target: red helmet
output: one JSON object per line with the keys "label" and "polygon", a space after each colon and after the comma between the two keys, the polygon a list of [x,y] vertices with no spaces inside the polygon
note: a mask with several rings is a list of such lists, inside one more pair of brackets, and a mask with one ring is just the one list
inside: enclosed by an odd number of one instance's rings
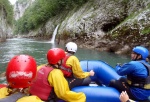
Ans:
{"label": "red helmet", "polygon": [[36,62],[34,58],[28,55],[16,55],[18,56],[14,56],[10,61],[8,64],[6,71],[6,77],[7,81],[10,86],[10,87],[15,88],[24,88],[30,86],[31,82],[35,77],[36,76],[37,68]]}
{"label": "red helmet", "polygon": [[65,51],[63,49],[59,48],[54,48],[50,49],[47,53],[47,59],[50,65],[51,64],[57,64],[59,60],[63,59],[65,56]]}

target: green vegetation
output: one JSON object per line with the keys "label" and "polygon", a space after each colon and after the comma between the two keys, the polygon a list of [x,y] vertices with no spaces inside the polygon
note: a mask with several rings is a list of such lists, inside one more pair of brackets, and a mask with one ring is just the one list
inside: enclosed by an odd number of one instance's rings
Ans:
{"label": "green vegetation", "polygon": [[146,27],[141,31],[141,34],[150,34],[150,30],[149,27],[150,26]]}
{"label": "green vegetation", "polygon": [[37,28],[41,25],[46,23],[48,20],[50,18],[56,15],[61,13],[61,12],[65,10],[70,10],[74,8],[72,7],[80,6],[86,2],[88,0],[35,0],[34,4],[28,8],[25,12],[23,17],[21,17],[17,22],[16,20],[15,27],[16,25],[15,33],[24,33],[29,32],[29,31]]}
{"label": "green vegetation", "polygon": [[5,13],[5,18],[6,16],[7,23],[11,25],[13,20],[13,7],[8,0],[0,0],[0,10],[3,10],[1,11]]}

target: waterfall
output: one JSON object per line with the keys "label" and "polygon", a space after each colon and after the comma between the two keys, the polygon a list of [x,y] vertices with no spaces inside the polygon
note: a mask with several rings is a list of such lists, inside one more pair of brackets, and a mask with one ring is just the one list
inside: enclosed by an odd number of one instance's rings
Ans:
{"label": "waterfall", "polygon": [[59,25],[57,25],[53,33],[50,43],[55,43],[55,37],[57,33]]}

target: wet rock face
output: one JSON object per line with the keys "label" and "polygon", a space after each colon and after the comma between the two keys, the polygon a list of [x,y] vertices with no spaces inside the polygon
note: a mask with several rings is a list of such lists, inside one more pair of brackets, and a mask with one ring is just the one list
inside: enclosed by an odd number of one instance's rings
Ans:
{"label": "wet rock face", "polygon": [[2,42],[6,41],[6,38],[8,38],[12,37],[12,29],[10,25],[8,23],[6,19],[7,16],[5,10],[0,8],[0,42]]}
{"label": "wet rock face", "polygon": [[21,17],[22,17],[26,9],[30,6],[32,6],[32,4],[33,4],[35,0],[29,0],[27,1],[21,1],[19,2],[17,1],[14,6],[14,19],[17,20]]}
{"label": "wet rock face", "polygon": [[[119,54],[128,54],[134,46],[141,45],[146,47],[149,48],[150,44],[149,38],[150,40],[149,32],[150,34],[149,26],[150,22],[149,17],[150,19],[150,14],[148,5],[150,4],[149,1],[132,0],[134,1],[129,1],[123,4],[123,1],[120,1],[118,5],[114,2],[110,2],[110,4],[106,5],[105,4],[103,0],[103,6],[99,6],[99,8],[102,11],[99,11],[99,15],[94,18],[94,17],[90,20],[88,21],[93,21],[93,23],[89,23],[92,25],[88,25],[87,21],[84,21],[84,27],[82,27],[86,30],[81,29],[84,31],[78,33],[75,35],[79,34],[79,36],[76,36],[78,40],[75,40],[79,43],[80,47],[94,48],[94,49],[112,52]],[[88,32],[88,28],[89,27],[90,29],[90,26],[95,27],[95,29],[93,30],[89,30],[92,32]],[[113,8],[112,12],[110,12],[110,6]],[[99,1],[99,5],[102,3],[101,1]],[[106,11],[105,10],[103,7],[105,5]],[[119,13],[116,8],[120,9],[119,10]],[[94,33],[96,32],[100,32],[98,34]],[[97,4],[96,8],[98,6]],[[113,13],[116,12],[118,13]]]}
{"label": "wet rock face", "polygon": [[65,13],[64,17],[64,12],[52,18],[44,25],[36,31],[32,32],[34,31],[29,32],[30,35],[41,36],[45,36],[49,35],[51,37],[55,28],[59,23],[60,25],[58,30],[58,34],[56,36],[57,41],[64,40],[64,44],[68,41],[74,41],[78,43],[79,47],[84,47],[92,49],[96,49],[102,51],[107,51],[116,53],[121,54],[125,54],[129,53],[134,46],[139,45],[143,45],[149,48],[150,44],[149,38],[150,39],[149,33],[150,33],[149,27],[150,23],[150,14],[149,10],[150,0],[97,0],[90,0],[80,8],[76,8],[69,12]]}
{"label": "wet rock face", "polygon": [[149,40],[150,36],[149,37],[150,31],[148,28],[150,23],[149,16],[150,18],[150,13],[148,8],[144,9],[146,10],[140,11],[132,16],[133,17],[128,17],[125,22],[124,22],[117,27],[111,31],[110,37],[111,39],[116,41],[117,42],[122,44],[123,45],[127,44],[128,45],[132,48],[133,47],[139,45],[145,46],[145,47],[149,48],[150,44]]}

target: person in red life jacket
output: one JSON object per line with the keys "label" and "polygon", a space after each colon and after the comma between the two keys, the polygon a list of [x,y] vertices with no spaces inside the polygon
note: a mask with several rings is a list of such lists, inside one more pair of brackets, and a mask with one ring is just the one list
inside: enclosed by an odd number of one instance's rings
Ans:
{"label": "person in red life jacket", "polygon": [[62,71],[61,72],[60,67],[62,63],[62,61],[65,56],[65,51],[63,49],[57,48],[51,48],[47,53],[47,58],[48,64],[43,66],[38,70],[36,79],[33,82],[30,88],[30,93],[39,97],[44,101],[49,102],[58,102],[60,98],[61,99],[67,102],[85,102],[86,98],[84,93],[80,92],[78,93],[71,91],[70,91],[67,80],[65,78]]}
{"label": "person in red life jacket", "polygon": [[63,63],[60,68],[61,68],[62,72],[63,70],[64,75],[66,78],[69,84],[70,89],[75,88],[73,87],[80,86],[89,85],[91,83],[91,79],[90,76],[94,76],[94,71],[92,70],[89,72],[83,72],[82,68],[81,68],[79,60],[74,54],[76,53],[77,49],[77,44],[73,42],[68,42],[66,45],[65,49],[66,53],[66,55],[64,59],[63,58]]}
{"label": "person in red life jacket", "polygon": [[37,68],[36,62],[34,58],[28,55],[17,55],[13,57],[8,64],[6,71],[7,86],[0,88],[0,102],[32,102],[44,102],[41,99],[36,96],[29,96],[29,88],[31,84],[32,80],[34,80],[35,76],[36,76]]}

